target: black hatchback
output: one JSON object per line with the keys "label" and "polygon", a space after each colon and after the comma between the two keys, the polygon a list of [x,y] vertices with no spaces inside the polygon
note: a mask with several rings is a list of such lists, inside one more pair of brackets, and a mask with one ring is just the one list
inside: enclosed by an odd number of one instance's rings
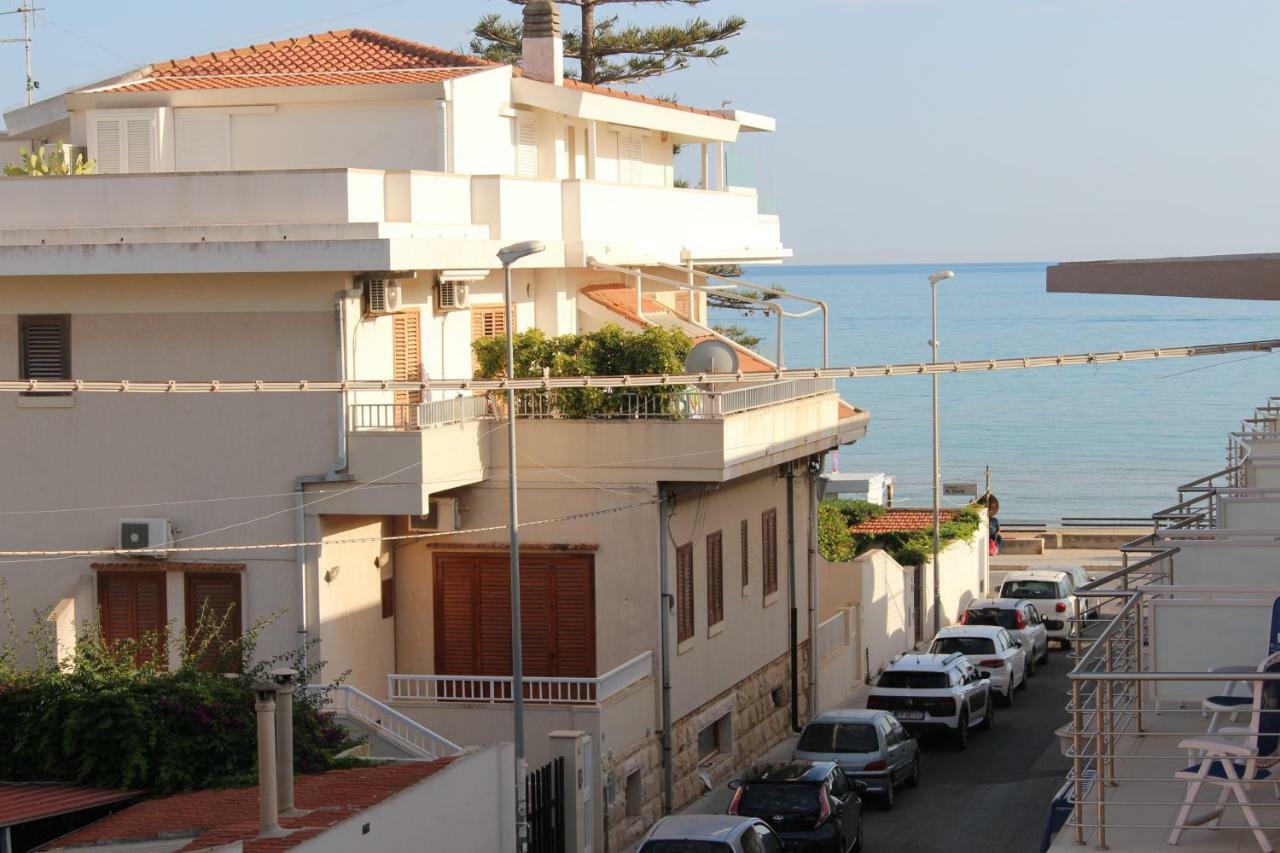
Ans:
{"label": "black hatchback", "polygon": [[729,783],[735,791],[728,813],[762,819],[778,833],[789,853],[848,853],[862,850],[862,802],[859,795],[865,787],[862,782],[851,782],[835,762],[792,761],[783,763],[756,765],[743,778]]}

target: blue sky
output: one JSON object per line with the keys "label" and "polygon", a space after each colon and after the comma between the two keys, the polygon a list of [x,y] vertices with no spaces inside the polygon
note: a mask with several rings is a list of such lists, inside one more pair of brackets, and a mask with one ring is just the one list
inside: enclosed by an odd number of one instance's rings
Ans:
{"label": "blue sky", "polygon": [[[777,134],[744,144],[799,263],[1048,260],[1280,250],[1274,235],[1280,209],[1280,111],[1275,110],[1280,79],[1274,36],[1280,29],[1280,4],[1241,0],[711,0],[700,12],[710,17],[736,12],[748,17],[751,26],[717,66],[702,65],[641,88],[705,106],[733,105],[779,118]],[[363,26],[450,48],[462,48],[473,20],[486,11],[515,9],[501,0],[222,0],[213,4],[152,0],[40,0],[46,11],[37,31],[34,63],[45,95],[150,61],[331,28]],[[23,72],[20,46],[0,43],[0,105],[20,104]],[[618,12],[645,20],[688,17],[684,6],[636,14],[619,5]],[[19,34],[17,16],[2,16],[0,38]]]}

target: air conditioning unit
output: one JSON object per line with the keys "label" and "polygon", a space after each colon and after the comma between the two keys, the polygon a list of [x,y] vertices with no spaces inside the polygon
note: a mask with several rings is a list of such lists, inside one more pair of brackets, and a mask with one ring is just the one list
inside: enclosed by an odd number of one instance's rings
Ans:
{"label": "air conditioning unit", "polygon": [[459,310],[467,308],[469,304],[469,286],[466,282],[451,280],[441,280],[436,284],[435,303],[436,310],[441,311]]}
{"label": "air conditioning unit", "polygon": [[[139,549],[163,549],[172,542],[170,523],[167,519],[156,519],[135,518],[119,520],[118,548],[123,551],[131,551]],[[151,550],[144,554],[138,554],[134,556],[152,558],[163,558],[167,556],[167,550]]]}
{"label": "air conditioning unit", "polygon": [[408,517],[408,526],[411,532],[446,532],[461,529],[460,505],[457,498],[442,497],[429,499],[429,515],[414,515]]}
{"label": "air conditioning unit", "polygon": [[403,300],[402,288],[398,281],[391,279],[366,279],[364,283],[365,303],[367,313],[372,315],[389,314],[401,311]]}

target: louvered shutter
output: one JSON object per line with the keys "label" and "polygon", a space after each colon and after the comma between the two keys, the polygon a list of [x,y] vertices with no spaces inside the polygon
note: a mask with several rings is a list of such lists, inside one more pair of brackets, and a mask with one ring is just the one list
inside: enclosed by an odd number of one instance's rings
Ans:
{"label": "louvered shutter", "polygon": [[722,621],[724,617],[723,586],[723,558],[722,533],[718,531],[707,535],[707,601],[708,625],[714,625]]}
{"label": "louvered shutter", "polygon": [[627,184],[643,184],[643,138],[639,133],[621,132],[619,136],[619,167],[619,182]]}
{"label": "louvered shutter", "polygon": [[[416,309],[396,313],[393,318],[393,378],[400,381],[422,381],[421,361],[421,339],[420,312]],[[410,408],[422,402],[421,391],[396,391],[394,397],[397,428],[416,428],[418,424],[417,411]]]}
{"label": "louvered shutter", "polygon": [[226,114],[184,114],[179,111],[176,121],[176,166],[179,171],[220,171],[230,169],[230,116]]}
{"label": "louvered shutter", "polygon": [[155,171],[156,127],[156,115],[154,111],[124,115],[112,114],[109,110],[106,114],[92,114],[90,120],[92,124],[90,157],[95,163],[96,170],[101,173],[147,173]]}
{"label": "louvered shutter", "polygon": [[486,555],[477,560],[479,567],[479,675],[510,675],[512,671],[511,606],[509,560],[505,557]]}
{"label": "louvered shutter", "polygon": [[538,155],[535,124],[533,118],[520,117],[516,118],[516,173],[519,177],[534,178],[538,177]]}
{"label": "louvered shutter", "polygon": [[120,173],[124,171],[123,143],[123,131],[121,119],[116,118],[95,118],[93,122],[93,147],[89,154],[95,165],[95,172],[107,174]]}
{"label": "louvered shutter", "polygon": [[594,603],[594,567],[591,559],[577,556],[562,556],[557,559],[554,571],[555,589],[555,639],[556,675],[560,677],[596,677],[596,629]]}
{"label": "louvered shutter", "polygon": [[132,596],[132,584],[126,575],[112,573],[102,573],[99,577],[99,613],[100,629],[104,639],[110,644],[133,637]]}
{"label": "louvered shutter", "polygon": [[[196,639],[195,633],[203,621],[206,631],[214,625],[221,625],[217,638],[209,643],[199,662],[201,668],[207,671],[226,670],[227,664],[238,670],[237,661],[230,659],[228,653],[235,654],[230,645],[241,637],[241,577],[235,573],[186,573],[184,579],[187,635],[189,639]],[[208,635],[197,638],[202,643]]]}
{"label": "louvered shutter", "polygon": [[677,606],[678,640],[682,642],[694,636],[695,629],[693,574],[693,544],[687,544],[677,548]]}
{"label": "louvered shutter", "polygon": [[763,594],[767,596],[778,591],[778,578],[777,565],[778,557],[777,534],[777,516],[776,509],[769,509],[762,514],[762,555],[763,577]]}
{"label": "louvered shutter", "polygon": [[435,560],[434,581],[435,660],[435,669],[438,674],[470,675],[478,673],[478,649],[476,636],[478,603],[476,586],[477,574],[471,561],[463,557],[440,555]]}
{"label": "louvered shutter", "polygon": [[749,548],[749,522],[745,519],[740,522],[740,550],[741,572],[741,585],[744,590],[749,586],[750,579]]}
{"label": "louvered shutter", "polygon": [[556,676],[562,674],[557,671],[555,649],[556,605],[554,579],[555,567],[546,556],[532,557],[522,556],[520,568],[521,580],[521,622],[522,656],[525,673],[531,676]]}
{"label": "louvered shutter", "polygon": [[100,632],[109,643],[129,639],[139,642],[149,641],[147,645],[139,648],[136,658],[138,664],[158,657],[162,662],[166,645],[164,636],[167,618],[165,588],[165,572],[103,572],[98,576]]}
{"label": "louvered shutter", "polygon": [[471,308],[472,324],[472,340],[489,337],[500,337],[506,335],[505,318],[505,307]]}
{"label": "louvered shutter", "polygon": [[148,117],[125,118],[127,169],[129,173],[144,173],[153,171],[153,121]]}
{"label": "louvered shutter", "polygon": [[70,355],[70,318],[66,315],[25,315],[19,317],[20,357],[20,377],[24,379],[49,379],[58,380],[71,378]]}

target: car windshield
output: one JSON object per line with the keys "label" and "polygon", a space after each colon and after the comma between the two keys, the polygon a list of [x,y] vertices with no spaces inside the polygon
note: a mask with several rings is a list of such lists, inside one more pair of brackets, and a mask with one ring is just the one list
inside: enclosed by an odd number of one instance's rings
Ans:
{"label": "car windshield", "polygon": [[998,626],[1008,629],[1017,629],[1017,616],[1015,610],[991,608],[989,609],[973,609],[966,611],[965,625],[974,625]]}
{"label": "car windshield", "polygon": [[799,751],[822,753],[865,753],[878,752],[880,748],[874,727],[866,723],[819,723],[807,725],[799,740],[798,747]]}
{"label": "car windshield", "polygon": [[1053,599],[1058,598],[1058,585],[1055,581],[1037,580],[1011,580],[1005,582],[1001,590],[1002,597],[1009,598],[1044,599]]}
{"label": "car windshield", "polygon": [[649,841],[640,848],[640,853],[732,853],[732,848],[727,844],[718,841],[663,839]]}
{"label": "car windshield", "polygon": [[746,784],[738,804],[738,814],[746,816],[760,817],[802,815],[815,812],[819,809],[817,785],[805,783],[781,783],[757,782]]}
{"label": "car windshield", "polygon": [[954,636],[952,637],[940,637],[935,639],[931,648],[931,652],[937,654],[948,654],[957,652],[967,655],[977,655],[995,652],[993,641],[988,638],[978,637]]}
{"label": "car windshield", "polygon": [[877,687],[903,689],[946,689],[949,685],[949,680],[946,672],[929,672],[887,671],[880,676],[877,683]]}

